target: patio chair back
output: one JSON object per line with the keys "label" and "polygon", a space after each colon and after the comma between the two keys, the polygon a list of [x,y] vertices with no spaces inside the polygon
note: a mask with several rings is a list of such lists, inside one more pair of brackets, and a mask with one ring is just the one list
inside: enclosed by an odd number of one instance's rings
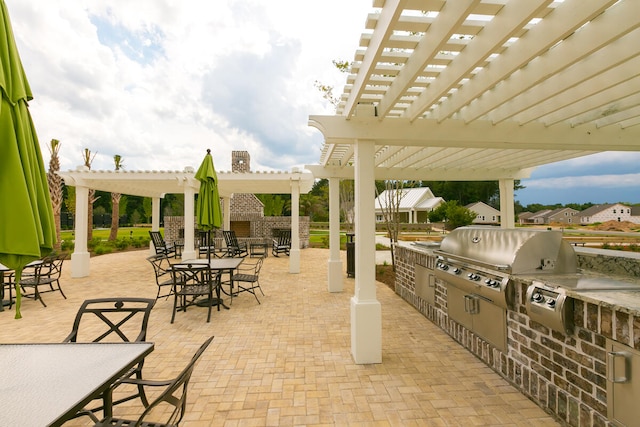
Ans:
{"label": "patio chair back", "polygon": [[[20,288],[24,291],[23,296],[33,298],[40,301],[43,306],[47,306],[42,297],[42,293],[59,291],[66,300],[66,296],[63,291],[60,284],[60,278],[62,273],[63,263],[67,256],[66,253],[48,255],[40,262],[33,263],[26,266],[23,271],[20,282]],[[26,290],[33,288],[33,293]]]}
{"label": "patio chair back", "polygon": [[291,230],[280,230],[278,233],[277,238],[273,240],[272,254],[277,257],[281,253],[285,253],[286,255],[290,255],[291,243]]}
{"label": "patio chair back", "polygon": [[229,256],[234,257],[238,256],[243,257],[247,256],[248,254],[247,244],[244,242],[239,242],[234,230],[224,230],[223,234],[226,243]]}
{"label": "patio chair back", "polygon": [[[123,297],[84,300],[77,313],[70,333],[63,342],[140,342],[146,340],[147,327],[150,314],[155,303],[154,299]],[[143,386],[138,385],[136,391],[128,391],[126,395],[112,402],[113,406],[139,397],[144,406],[149,404]],[[143,360],[121,378],[142,378]],[[98,420],[93,413],[103,410],[103,406],[86,407],[75,416],[89,415],[94,421]]]}
{"label": "patio chair back", "polygon": [[[184,416],[187,402],[187,394],[188,386],[196,364],[204,352],[215,337],[211,336],[199,348],[186,366],[178,376],[170,382],[157,398],[151,402],[137,420],[128,420],[112,418],[103,420],[97,425],[124,426],[153,426],[158,427],[167,426],[178,426]],[[150,386],[165,385],[165,382],[138,380],[140,381],[132,380],[131,383]],[[155,421],[151,421],[150,418],[161,414],[167,418],[161,422]]]}
{"label": "patio chair back", "polygon": [[166,254],[157,254],[146,258],[150,263],[154,270],[155,277],[157,288],[157,293],[156,300],[162,297],[167,297],[172,294],[173,280],[170,271],[171,264]]}
{"label": "patio chair back", "polygon": [[65,338],[64,342],[128,342],[145,341],[148,322],[151,311],[155,303],[155,299],[124,297],[109,298],[89,299],[84,301],[77,312],[70,334]]}
{"label": "patio chair back", "polygon": [[167,244],[159,231],[148,231],[154,246],[156,254],[164,254],[164,255],[176,257],[176,249],[171,245]]}

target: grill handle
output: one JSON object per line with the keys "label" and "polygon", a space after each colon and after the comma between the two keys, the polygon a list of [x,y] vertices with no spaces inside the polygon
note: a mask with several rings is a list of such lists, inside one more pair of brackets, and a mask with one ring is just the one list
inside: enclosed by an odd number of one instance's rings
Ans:
{"label": "grill handle", "polygon": [[477,296],[473,295],[465,295],[464,298],[465,312],[469,313],[470,314],[478,314],[479,312],[479,301]]}
{"label": "grill handle", "polygon": [[475,259],[453,254],[439,250],[434,250],[433,253],[442,257],[452,259],[461,262],[478,265],[483,267],[500,271],[509,271],[510,267],[507,265],[496,264],[486,263]]}
{"label": "grill handle", "polygon": [[[629,381],[629,366],[628,353],[624,352],[608,352],[607,355],[608,367],[607,371],[608,375],[608,380],[613,383],[625,383]],[[620,364],[622,365],[623,371],[621,376],[616,376],[616,365],[620,366]],[[616,363],[616,359],[621,359],[621,363],[618,363]]]}

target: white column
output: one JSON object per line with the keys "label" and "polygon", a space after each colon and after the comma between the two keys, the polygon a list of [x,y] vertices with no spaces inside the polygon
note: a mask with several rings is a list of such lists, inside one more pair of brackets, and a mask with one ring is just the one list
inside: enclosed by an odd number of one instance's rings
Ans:
{"label": "white column", "polygon": [[[152,231],[159,231],[160,217],[160,197],[152,197]],[[149,243],[149,255],[155,255],[155,248],[151,240]]]}
{"label": "white column", "polygon": [[76,278],[89,276],[89,271],[90,255],[87,248],[88,222],[88,199],[89,191],[88,187],[80,186],[76,186],[76,201],[75,224],[75,236],[74,251],[71,256],[71,277]]}
{"label": "white column", "polygon": [[499,182],[500,202],[501,222],[501,228],[515,228],[514,196],[514,179],[501,179]]}
{"label": "white column", "polygon": [[328,292],[343,292],[343,264],[340,257],[340,218],[339,191],[340,178],[329,178],[329,244],[330,248],[328,264]]}
{"label": "white column", "polygon": [[289,272],[295,274],[300,273],[300,248],[299,225],[299,211],[300,189],[300,174],[294,172],[291,182],[291,245],[289,263]]}
{"label": "white column", "polygon": [[357,140],[355,149],[355,294],[351,299],[351,345],[352,355],[357,364],[382,363],[382,329],[381,306],[376,297],[375,266],[375,197],[374,164],[375,145],[373,141],[368,141]]}
{"label": "white column", "polygon": [[231,200],[231,196],[227,197],[223,197],[223,230],[230,230],[230,217],[231,209],[230,204]]}
{"label": "white column", "polygon": [[182,254],[182,259],[192,259],[196,258],[196,255],[194,241],[194,207],[195,189],[188,183],[186,183],[184,193],[184,246]]}

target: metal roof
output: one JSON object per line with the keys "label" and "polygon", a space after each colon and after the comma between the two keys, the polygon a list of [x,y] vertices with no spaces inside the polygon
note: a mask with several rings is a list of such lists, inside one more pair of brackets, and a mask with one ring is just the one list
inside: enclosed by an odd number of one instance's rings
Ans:
{"label": "metal roof", "polygon": [[316,176],[348,176],[354,163],[354,145],[359,140],[374,140],[376,178],[451,180],[519,179],[528,177],[536,166],[605,151],[640,151],[640,1],[633,0],[373,0],[374,12],[369,15],[335,116],[310,116],[308,123],[323,132],[325,140],[318,166],[311,168]]}

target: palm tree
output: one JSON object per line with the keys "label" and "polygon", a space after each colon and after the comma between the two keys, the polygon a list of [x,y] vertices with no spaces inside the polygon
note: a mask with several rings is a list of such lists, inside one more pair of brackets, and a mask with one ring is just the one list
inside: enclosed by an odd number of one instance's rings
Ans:
{"label": "palm tree", "polygon": [[57,237],[54,243],[54,249],[59,251],[61,248],[61,208],[63,201],[63,191],[62,178],[57,173],[60,169],[59,155],[60,141],[56,139],[52,139],[48,147],[51,154],[47,176],[54,217],[54,223]]}
{"label": "palm tree", "polygon": [[[88,241],[92,240],[93,218],[93,206],[94,202],[98,199],[95,195],[95,189],[89,189],[88,202],[88,220],[87,239]],[[83,152],[83,156],[84,166],[91,170],[91,164],[97,153],[92,156],[91,151],[86,147]]]}
{"label": "palm tree", "polygon": [[[117,238],[119,223],[119,208],[121,197],[121,193],[111,193],[112,206],[111,223],[111,227],[110,234],[108,240],[111,241],[115,241]],[[123,168],[123,158],[119,155],[115,154],[114,157],[115,166],[115,170],[118,171]]]}

